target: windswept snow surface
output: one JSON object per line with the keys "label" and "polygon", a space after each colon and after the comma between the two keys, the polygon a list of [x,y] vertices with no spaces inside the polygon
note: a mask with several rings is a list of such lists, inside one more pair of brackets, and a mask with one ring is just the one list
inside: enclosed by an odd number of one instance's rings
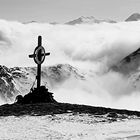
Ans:
{"label": "windswept snow surface", "polygon": [[114,122],[108,119],[105,115],[103,116],[98,116],[86,114],[76,114],[69,113],[65,114],[54,115],[38,116],[28,116],[16,117],[12,116],[8,117],[1,117],[0,120],[0,140],[54,140],[136,140],[140,139],[140,119],[137,118],[136,119],[134,115],[133,118],[118,119]]}

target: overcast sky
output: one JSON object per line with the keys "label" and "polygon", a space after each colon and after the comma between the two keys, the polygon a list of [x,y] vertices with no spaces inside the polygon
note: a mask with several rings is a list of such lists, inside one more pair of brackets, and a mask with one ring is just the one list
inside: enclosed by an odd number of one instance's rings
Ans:
{"label": "overcast sky", "polygon": [[140,13],[140,0],[0,0],[0,19],[16,20],[24,22],[35,20],[36,21],[50,22],[54,22],[54,21],[62,23],[77,18],[81,16],[93,16],[97,18],[106,18],[115,20],[119,21],[124,20],[131,14],[136,12]]}

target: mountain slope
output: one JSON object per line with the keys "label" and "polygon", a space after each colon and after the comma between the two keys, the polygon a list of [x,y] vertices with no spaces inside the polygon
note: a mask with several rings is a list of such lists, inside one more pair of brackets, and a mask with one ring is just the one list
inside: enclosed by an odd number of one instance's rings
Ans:
{"label": "mountain slope", "polygon": [[124,74],[129,74],[134,73],[138,71],[139,71],[140,65],[140,48],[138,48],[138,49],[130,54],[124,58],[116,65],[112,67],[114,69],[112,70],[118,71]]}
{"label": "mountain slope", "polygon": [[[25,95],[26,94],[29,92],[35,81],[36,73],[36,68],[34,67],[20,67],[8,68],[4,66],[0,66],[0,97],[1,97],[3,101],[7,102],[9,101],[13,101],[16,95],[19,94]],[[48,89],[53,89],[59,86],[64,83],[64,82],[70,78],[78,79],[80,80],[84,80],[84,76],[75,68],[68,64],[58,64],[58,65],[47,67],[43,67],[42,70],[42,85],[48,86],[50,88]]]}
{"label": "mountain slope", "polygon": [[17,88],[16,89],[16,84],[12,75],[10,71],[7,67],[3,66],[0,66],[0,95],[1,99],[7,102],[13,100],[13,99],[19,92]]}
{"label": "mountain slope", "polygon": [[[19,104],[13,103],[15,104],[7,104],[0,106],[0,116],[11,116],[16,115],[14,116],[30,115],[34,116],[38,115],[42,116],[40,115],[60,114],[65,113],[77,113],[81,114],[82,113],[96,115],[103,115],[108,114],[108,117],[116,118],[120,116],[121,115],[123,116],[124,115],[132,116],[134,115],[138,117],[140,117],[140,112],[136,111],[124,110],[116,109],[101,107],[96,107],[84,105],[73,104],[63,103],[49,103],[31,104],[27,104],[21,105],[23,104]],[[116,115],[119,114],[121,114],[120,115]]]}
{"label": "mountain slope", "polygon": [[127,77],[129,82],[136,91],[139,91],[140,89],[140,48],[138,48],[138,49],[127,56],[123,59],[116,65],[111,68],[113,70],[117,72],[121,73]]}
{"label": "mountain slope", "polygon": [[135,13],[133,14],[126,19],[125,21],[127,22],[132,21],[136,21],[140,20],[140,14],[139,13]]}

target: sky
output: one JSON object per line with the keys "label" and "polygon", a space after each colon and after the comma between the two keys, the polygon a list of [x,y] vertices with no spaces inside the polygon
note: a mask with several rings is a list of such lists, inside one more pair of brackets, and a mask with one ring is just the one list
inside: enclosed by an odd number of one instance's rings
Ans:
{"label": "sky", "polygon": [[24,22],[32,21],[45,22],[56,22],[63,23],[77,18],[81,16],[93,16],[99,19],[110,19],[118,21],[122,21],[124,20],[133,13],[140,13],[140,0],[0,0],[0,17],[1,19],[14,20]]}

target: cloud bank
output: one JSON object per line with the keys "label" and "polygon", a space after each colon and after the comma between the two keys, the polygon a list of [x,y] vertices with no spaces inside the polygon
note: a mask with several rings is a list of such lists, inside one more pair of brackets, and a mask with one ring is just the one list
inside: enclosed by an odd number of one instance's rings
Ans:
{"label": "cloud bank", "polygon": [[113,24],[109,23],[103,23],[90,25],[86,24],[82,25],[76,25],[72,26],[68,25],[54,25],[46,23],[37,23],[23,24],[19,22],[14,22],[10,21],[0,20],[0,64],[5,65],[9,67],[18,66],[35,66],[34,61],[28,58],[28,55],[33,53],[33,51],[37,44],[37,39],[38,35],[41,35],[43,39],[43,45],[47,52],[51,52],[51,56],[47,57],[43,65],[50,65],[67,63],[77,68],[81,72],[85,73],[85,81],[78,80],[74,79],[69,79],[62,85],[58,88],[54,89],[57,100],[66,102],[86,104],[119,108],[135,109],[140,110],[139,104],[140,100],[140,94],[139,90],[134,88],[131,83],[127,77],[120,73],[109,70],[111,66],[115,65],[126,56],[140,47],[140,22],[122,22]]}

